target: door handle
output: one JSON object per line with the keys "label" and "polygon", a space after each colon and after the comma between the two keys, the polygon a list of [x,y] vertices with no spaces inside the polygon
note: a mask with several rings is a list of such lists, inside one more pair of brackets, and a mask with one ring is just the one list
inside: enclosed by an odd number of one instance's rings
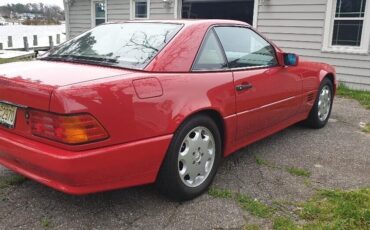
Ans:
{"label": "door handle", "polygon": [[243,91],[248,90],[254,87],[253,86],[253,85],[248,83],[244,83],[246,84],[243,84],[236,86],[236,90],[239,91]]}

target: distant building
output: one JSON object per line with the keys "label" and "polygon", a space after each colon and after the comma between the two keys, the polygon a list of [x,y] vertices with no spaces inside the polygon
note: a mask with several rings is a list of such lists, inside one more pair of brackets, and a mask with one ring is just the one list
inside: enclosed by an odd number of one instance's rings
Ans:
{"label": "distant building", "polygon": [[1,8],[0,9],[0,17],[6,18],[10,18],[11,16],[11,11],[8,9],[3,7]]}
{"label": "distant building", "polygon": [[0,26],[7,25],[8,24],[4,18],[0,16]]}
{"label": "distant building", "polygon": [[28,13],[16,13],[16,17],[22,20],[31,19],[43,18],[44,17],[40,14]]}

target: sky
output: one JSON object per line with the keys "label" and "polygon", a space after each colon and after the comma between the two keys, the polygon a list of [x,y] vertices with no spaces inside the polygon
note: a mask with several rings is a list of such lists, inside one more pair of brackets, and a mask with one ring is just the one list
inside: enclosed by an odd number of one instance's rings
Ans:
{"label": "sky", "polygon": [[63,0],[0,0],[0,5],[13,4],[20,3],[24,4],[31,3],[40,3],[40,2],[45,4],[52,5],[57,5],[61,7],[61,8],[65,8],[63,6]]}

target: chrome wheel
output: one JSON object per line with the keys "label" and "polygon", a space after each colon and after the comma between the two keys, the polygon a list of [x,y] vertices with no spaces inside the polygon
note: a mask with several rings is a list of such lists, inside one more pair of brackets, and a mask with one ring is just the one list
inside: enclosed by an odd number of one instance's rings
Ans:
{"label": "chrome wheel", "polygon": [[205,127],[199,126],[190,131],[185,137],[181,145],[178,156],[178,172],[181,179],[184,184],[189,187],[197,187],[203,183],[208,177],[211,171],[214,164],[216,147],[213,135],[211,131]]}
{"label": "chrome wheel", "polygon": [[323,122],[324,121],[328,118],[330,111],[332,103],[331,102],[331,98],[332,96],[330,87],[327,85],[325,85],[322,89],[319,96],[318,105],[318,114],[319,120]]}

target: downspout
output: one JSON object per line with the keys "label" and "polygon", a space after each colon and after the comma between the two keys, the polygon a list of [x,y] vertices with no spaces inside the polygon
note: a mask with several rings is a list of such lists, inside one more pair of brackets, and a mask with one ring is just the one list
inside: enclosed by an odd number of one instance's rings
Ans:
{"label": "downspout", "polygon": [[180,19],[182,18],[181,14],[182,10],[181,11],[182,7],[182,0],[175,0],[174,11],[174,18],[176,19]]}
{"label": "downspout", "polygon": [[257,29],[258,21],[259,5],[259,0],[254,0],[254,4],[253,19],[253,24],[252,26]]}
{"label": "downspout", "polygon": [[70,16],[69,18],[70,10],[69,12],[70,8],[69,0],[63,0],[65,12],[65,18],[66,24],[65,22],[66,30],[66,40],[69,40],[70,38]]}

